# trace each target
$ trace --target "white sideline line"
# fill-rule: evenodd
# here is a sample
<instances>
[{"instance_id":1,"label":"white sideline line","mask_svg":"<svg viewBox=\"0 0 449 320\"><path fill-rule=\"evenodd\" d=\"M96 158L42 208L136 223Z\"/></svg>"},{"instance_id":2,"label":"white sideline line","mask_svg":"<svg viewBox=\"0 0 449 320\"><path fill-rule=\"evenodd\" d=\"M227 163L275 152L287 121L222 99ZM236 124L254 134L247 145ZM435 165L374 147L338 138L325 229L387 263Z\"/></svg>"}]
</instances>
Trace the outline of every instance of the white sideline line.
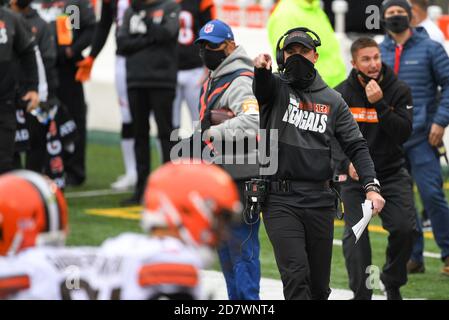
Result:
<instances>
[{"instance_id":1,"label":"white sideline line","mask_svg":"<svg viewBox=\"0 0 449 320\"><path fill-rule=\"evenodd\" d=\"M104 189L100 190L93 190L87 191L73 192L65 193L64 197L69 198L81 198L88 197L103 196L112 195L123 194L132 193L132 191L121 191L109 189Z\"/></svg>"},{"instance_id":2,"label":"white sideline line","mask_svg":"<svg viewBox=\"0 0 449 320\"><path fill-rule=\"evenodd\" d=\"M425 251L423 255L426 257L430 258L441 259L441 255L436 253L430 252ZM342 246L342 240L334 239L333 242L333 244L338 246Z\"/></svg>"},{"instance_id":3,"label":"white sideline line","mask_svg":"<svg viewBox=\"0 0 449 320\"><path fill-rule=\"evenodd\" d=\"M203 281L203 288L205 291L207 296L209 296L214 300L228 300L225 281L222 272L207 270L202 270L200 274ZM260 296L261 300L284 300L282 282L279 280L265 278L261 278L260 283ZM335 289L333 288L329 297L329 300L350 300L353 296L352 291L345 289ZM373 300L385 300L386 296L375 294L377 295L373 295Z\"/></svg>"}]
</instances>

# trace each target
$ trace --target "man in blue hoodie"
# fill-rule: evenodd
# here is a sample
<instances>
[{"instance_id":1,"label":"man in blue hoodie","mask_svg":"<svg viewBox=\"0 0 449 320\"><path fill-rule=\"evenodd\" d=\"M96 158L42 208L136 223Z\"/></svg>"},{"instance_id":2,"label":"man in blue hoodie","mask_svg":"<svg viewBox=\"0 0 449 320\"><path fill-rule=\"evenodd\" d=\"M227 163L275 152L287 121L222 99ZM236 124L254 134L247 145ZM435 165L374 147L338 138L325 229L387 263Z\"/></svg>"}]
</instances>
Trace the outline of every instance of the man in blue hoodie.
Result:
<instances>
[{"instance_id":1,"label":"man in blue hoodie","mask_svg":"<svg viewBox=\"0 0 449 320\"><path fill-rule=\"evenodd\" d=\"M393 68L398 77L410 86L413 98L413 106L407 106L413 109L413 131L411 136L404 146L412 174L417 186L425 209L428 213L431 220L435 239L441 250L441 257L444 263L442 273L449 276L449 207L442 189L443 182L440 164L436 149L442 142L445 128L449 123L449 58L442 45L430 39L427 33L422 28L412 29L410 23L412 15L411 6L407 0L385 0L382 6L382 22L388 33L381 45L382 58L385 63ZM424 244L421 229L420 236L415 244L411 258L408 264L409 273L424 272L423 250Z\"/></svg>"}]
</instances>

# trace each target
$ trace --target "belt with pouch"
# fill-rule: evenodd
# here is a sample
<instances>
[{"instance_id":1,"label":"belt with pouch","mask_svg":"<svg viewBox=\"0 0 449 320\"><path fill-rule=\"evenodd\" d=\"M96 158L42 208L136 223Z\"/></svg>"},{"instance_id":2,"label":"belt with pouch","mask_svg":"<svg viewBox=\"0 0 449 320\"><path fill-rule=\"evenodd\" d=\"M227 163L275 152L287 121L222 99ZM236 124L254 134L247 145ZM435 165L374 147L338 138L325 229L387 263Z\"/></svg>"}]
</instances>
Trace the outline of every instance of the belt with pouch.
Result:
<instances>
[{"instance_id":1,"label":"belt with pouch","mask_svg":"<svg viewBox=\"0 0 449 320\"><path fill-rule=\"evenodd\" d=\"M329 181L319 182L305 182L301 181L283 180L277 180L275 181L269 181L268 186L269 191L274 192L290 192L295 189L304 189L325 190L331 187Z\"/></svg>"}]
</instances>

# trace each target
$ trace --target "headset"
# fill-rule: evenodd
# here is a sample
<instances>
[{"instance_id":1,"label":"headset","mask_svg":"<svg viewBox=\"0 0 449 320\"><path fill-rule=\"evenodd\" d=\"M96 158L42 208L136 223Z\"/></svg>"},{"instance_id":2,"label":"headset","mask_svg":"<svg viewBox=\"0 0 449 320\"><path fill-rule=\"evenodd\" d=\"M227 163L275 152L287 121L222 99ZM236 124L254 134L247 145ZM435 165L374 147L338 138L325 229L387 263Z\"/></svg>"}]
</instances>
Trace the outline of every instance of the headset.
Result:
<instances>
[{"instance_id":1,"label":"headset","mask_svg":"<svg viewBox=\"0 0 449 320\"><path fill-rule=\"evenodd\" d=\"M319 36L313 31L307 28L303 27L299 27L288 30L283 36L282 35L279 39L276 46L276 61L278 66L279 72L283 72L285 68L284 61L284 50L279 48L282 41L283 40L290 34L298 31L306 33L312 33L316 38L317 39L313 39L314 46L317 47L321 46L321 40Z\"/></svg>"}]
</instances>

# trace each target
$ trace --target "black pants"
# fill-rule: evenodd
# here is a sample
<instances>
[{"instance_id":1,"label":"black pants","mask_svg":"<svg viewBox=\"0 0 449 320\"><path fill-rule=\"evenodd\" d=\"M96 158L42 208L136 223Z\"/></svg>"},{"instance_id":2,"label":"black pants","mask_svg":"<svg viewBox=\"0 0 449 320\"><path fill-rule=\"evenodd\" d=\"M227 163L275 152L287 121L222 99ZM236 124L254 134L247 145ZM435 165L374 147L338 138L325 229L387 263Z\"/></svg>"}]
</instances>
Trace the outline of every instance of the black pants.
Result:
<instances>
[{"instance_id":1,"label":"black pants","mask_svg":"<svg viewBox=\"0 0 449 320\"><path fill-rule=\"evenodd\" d=\"M6 102L2 101L0 104L0 174L4 173L13 169L14 154L15 142L16 120L16 113L15 108L12 102Z\"/></svg>"},{"instance_id":2,"label":"black pants","mask_svg":"<svg viewBox=\"0 0 449 320\"><path fill-rule=\"evenodd\" d=\"M386 254L386 261L380 277L386 288L398 288L407 282L406 264L411 254L414 240L416 236L416 221L411 177L404 168L398 172L380 181L382 189L381 194L387 202L379 216L382 222L382 227L389 232ZM349 285L354 294L354 299L371 299L373 289L366 283L371 271L366 269L372 265L371 254L371 249L368 230L365 230L358 242L355 245L355 236L351 228L362 218L361 204L366 198L359 183L349 181L341 186L341 194L345 209L345 229L343 239L343 251L349 278Z\"/></svg>"},{"instance_id":3,"label":"black pants","mask_svg":"<svg viewBox=\"0 0 449 320\"><path fill-rule=\"evenodd\" d=\"M273 247L276 260L283 284L284 297L288 300L326 300L331 292L329 287L332 253L334 225L333 221L336 211L335 207L312 208L299 208L288 204L295 194L275 195L270 195L263 210L263 218L266 230Z\"/></svg>"},{"instance_id":4,"label":"black pants","mask_svg":"<svg viewBox=\"0 0 449 320\"><path fill-rule=\"evenodd\" d=\"M40 173L44 172L46 157L47 159L46 146L47 140L46 136L47 132L47 128L36 119L36 117L30 115L26 118L29 125L30 139L30 147L26 154L26 163L25 165L26 169L34 171Z\"/></svg>"},{"instance_id":5,"label":"black pants","mask_svg":"<svg viewBox=\"0 0 449 320\"><path fill-rule=\"evenodd\" d=\"M69 62L69 63L62 65L58 65L59 86L57 92L58 97L67 108L70 115L73 119L77 127L78 138L75 141L75 150L73 153L65 152L63 156L64 160L64 165L67 176L70 180L80 183L84 182L86 177L85 162L86 138L86 129L87 107L85 100L83 87L82 83L75 81L75 76L77 69L74 63Z\"/></svg>"},{"instance_id":6,"label":"black pants","mask_svg":"<svg viewBox=\"0 0 449 320\"><path fill-rule=\"evenodd\" d=\"M135 143L134 147L135 151L138 179L136 190L136 196L141 197L144 190L146 181L150 171L150 159L149 132L150 128L149 123L149 114L153 110L155 118L158 128L158 132L161 143L162 151L162 157L164 162L170 161L170 152L172 144L170 141L170 135L173 129L172 124L172 105L175 95L175 89L136 88L128 89L128 96L131 113L133 120L133 128Z\"/></svg>"}]
</instances>

